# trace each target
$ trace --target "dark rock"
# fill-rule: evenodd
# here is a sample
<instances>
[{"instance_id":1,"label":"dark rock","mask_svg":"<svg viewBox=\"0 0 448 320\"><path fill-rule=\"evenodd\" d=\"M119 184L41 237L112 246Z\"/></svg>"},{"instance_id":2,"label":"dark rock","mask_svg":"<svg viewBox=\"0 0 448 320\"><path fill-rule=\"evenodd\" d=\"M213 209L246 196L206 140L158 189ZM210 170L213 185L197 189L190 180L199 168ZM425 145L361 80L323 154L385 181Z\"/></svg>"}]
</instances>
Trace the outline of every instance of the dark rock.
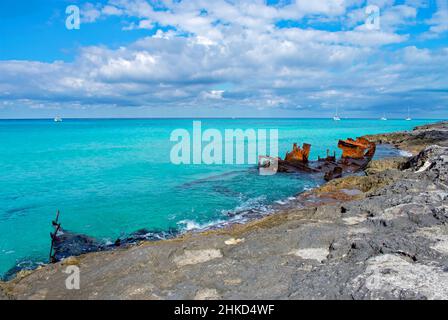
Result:
<instances>
[{"instance_id":1,"label":"dark rock","mask_svg":"<svg viewBox=\"0 0 448 320\"><path fill-rule=\"evenodd\" d=\"M331 203L314 201L311 207L306 207L310 202L297 202L297 206L256 221L226 229L192 234L173 240L144 243L121 250L88 254L78 258L82 267L82 289L69 291L61 286L66 276L62 271L64 266L60 263L37 270L27 276L8 283L10 296L19 299L32 298L51 299L195 299L211 297L228 299L448 299L448 189L447 184L448 148L418 145L425 150L407 162L405 167L382 168L368 176L337 179L310 193L302 199L317 199L321 196L353 189L363 191L362 196L349 198L335 197ZM440 134L414 132L399 134L394 137L404 145L410 136L417 136L419 140L444 137L445 133ZM120 239L120 243L135 243L158 236L146 230L140 230L134 234ZM98 244L89 238L74 238L91 247Z\"/></svg>"}]
</instances>

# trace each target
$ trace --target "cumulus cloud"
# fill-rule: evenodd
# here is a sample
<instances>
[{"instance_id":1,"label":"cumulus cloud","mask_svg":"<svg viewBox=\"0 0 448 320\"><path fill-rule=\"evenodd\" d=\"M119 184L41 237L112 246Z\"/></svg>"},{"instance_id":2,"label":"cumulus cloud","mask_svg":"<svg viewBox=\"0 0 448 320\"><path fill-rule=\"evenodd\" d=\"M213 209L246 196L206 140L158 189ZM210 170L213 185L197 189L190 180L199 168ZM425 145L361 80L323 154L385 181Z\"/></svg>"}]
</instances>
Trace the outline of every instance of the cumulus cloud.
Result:
<instances>
[{"instance_id":1,"label":"cumulus cloud","mask_svg":"<svg viewBox=\"0 0 448 320\"><path fill-rule=\"evenodd\" d=\"M445 0L437 0L437 10L435 14L427 22L430 26L429 30L424 36L428 38L437 38L445 34L445 37L448 30L448 2Z\"/></svg>"},{"instance_id":2,"label":"cumulus cloud","mask_svg":"<svg viewBox=\"0 0 448 320\"><path fill-rule=\"evenodd\" d=\"M82 23L92 23L96 21L102 16L101 7L101 5L95 5L91 3L86 3L80 12L81 14L81 19Z\"/></svg>"},{"instance_id":3,"label":"cumulus cloud","mask_svg":"<svg viewBox=\"0 0 448 320\"><path fill-rule=\"evenodd\" d=\"M414 7L410 1L396 6L393 1L384 0L372 1L382 9L382 26L380 30L369 30L363 27L365 1L328 0L280 2L275 5L268 5L262 0L246 1L180 1L111 0L106 4L87 4L83 13L84 21L93 22L113 15L129 21L123 32L130 32L134 29L150 29L153 34L116 49L99 46L83 47L74 61L69 63L60 62L46 63L27 61L0 61L0 102L27 101L35 105L58 102L79 106L106 105L164 107L201 106L205 108L210 105L224 109L230 105L251 110L270 108L332 112L335 106L357 109L399 105L406 99L414 99L418 104L430 101L433 105L442 106L447 100L448 48L424 49L408 43L410 35L401 31L407 26L415 24L420 3ZM316 17L326 18L346 24L336 29L310 28L301 20ZM436 16L430 21L431 33L444 31ZM282 26L283 21L294 20L299 24L292 26ZM395 49L388 49L389 45L401 45ZM429 98L427 91L433 92Z\"/></svg>"},{"instance_id":4,"label":"cumulus cloud","mask_svg":"<svg viewBox=\"0 0 448 320\"><path fill-rule=\"evenodd\" d=\"M203 97L207 99L222 99L225 91L223 90L212 90L208 92L203 92Z\"/></svg>"}]
</instances>

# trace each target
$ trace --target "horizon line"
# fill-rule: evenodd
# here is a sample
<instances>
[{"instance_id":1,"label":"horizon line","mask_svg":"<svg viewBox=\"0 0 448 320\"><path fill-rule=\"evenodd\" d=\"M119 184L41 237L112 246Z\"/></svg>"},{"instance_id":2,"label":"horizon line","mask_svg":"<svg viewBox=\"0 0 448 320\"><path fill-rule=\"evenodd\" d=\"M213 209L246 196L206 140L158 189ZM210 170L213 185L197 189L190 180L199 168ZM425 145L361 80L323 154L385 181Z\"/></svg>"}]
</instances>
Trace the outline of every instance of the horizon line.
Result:
<instances>
[{"instance_id":1,"label":"horizon line","mask_svg":"<svg viewBox=\"0 0 448 320\"><path fill-rule=\"evenodd\" d=\"M62 120L152 120L175 119L193 120L196 119L227 119L231 120L244 119L311 119L330 120L334 119L330 116L331 117L229 117L203 117L200 116L196 117L65 117L61 117ZM56 118L48 117L44 117L40 118L0 118L0 121L11 120L11 121L18 120L50 120L52 121ZM341 120L378 120L385 121L380 118L374 117L342 117ZM416 118L412 118L410 121L417 120L448 120L448 118L422 118L418 117ZM392 117L385 120L399 120L408 121L406 118L396 118Z\"/></svg>"}]
</instances>

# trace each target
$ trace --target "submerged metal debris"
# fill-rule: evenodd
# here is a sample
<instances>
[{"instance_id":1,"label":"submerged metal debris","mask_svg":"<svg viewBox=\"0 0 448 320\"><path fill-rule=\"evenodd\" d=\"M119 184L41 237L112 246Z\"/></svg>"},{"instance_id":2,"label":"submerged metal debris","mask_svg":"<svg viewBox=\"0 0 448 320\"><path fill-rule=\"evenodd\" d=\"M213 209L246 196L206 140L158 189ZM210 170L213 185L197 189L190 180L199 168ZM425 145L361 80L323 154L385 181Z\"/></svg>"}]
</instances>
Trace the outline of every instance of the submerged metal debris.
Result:
<instances>
[{"instance_id":1,"label":"submerged metal debris","mask_svg":"<svg viewBox=\"0 0 448 320\"><path fill-rule=\"evenodd\" d=\"M324 179L328 181L342 176L346 174L354 173L365 168L375 154L376 146L375 144L363 138L339 140L338 147L343 150L342 157L337 161L336 154L330 155L329 149L325 158L320 158L316 161L309 161L311 145L304 143L301 148L295 143L292 151L287 153L284 160L265 156L260 156L259 161L259 168L270 169L274 170L272 163L277 162L278 166L277 171L289 173L300 172L322 174ZM71 256L76 256L90 252L104 251L137 243L141 241L152 240L159 240L172 238L178 235L180 231L176 229L165 231L141 229L129 235L117 239L113 242L100 241L92 237L85 235L76 233L63 229L59 220L59 210L56 217L52 224L54 228L54 232L50 234L51 238L51 246L49 258L50 262L54 263Z\"/></svg>"},{"instance_id":2,"label":"submerged metal debris","mask_svg":"<svg viewBox=\"0 0 448 320\"><path fill-rule=\"evenodd\" d=\"M49 259L50 263L55 263L67 257L80 255L85 253L97 251L101 251L107 248L106 245L101 243L95 239L81 234L77 234L63 229L59 220L60 213L58 210L56 218L52 223L52 225L55 229L53 233L50 233L51 241L50 255Z\"/></svg>"},{"instance_id":3,"label":"submerged metal debris","mask_svg":"<svg viewBox=\"0 0 448 320\"><path fill-rule=\"evenodd\" d=\"M50 263L55 263L70 256L77 256L91 252L95 252L111 250L120 247L125 247L143 241L153 241L173 238L179 234L179 231L175 229L169 229L168 231L164 231L141 229L126 236L118 238L113 242L100 241L92 237L82 234L69 231L62 228L58 218L60 214L58 210L56 218L52 223L52 224L55 229L54 233L50 233L51 241L50 255L49 259Z\"/></svg>"},{"instance_id":4,"label":"submerged metal debris","mask_svg":"<svg viewBox=\"0 0 448 320\"><path fill-rule=\"evenodd\" d=\"M337 161L335 151L331 157L329 149L325 158L320 158L316 161L310 161L309 156L312 145L304 143L302 148L298 147L295 142L292 151L287 153L284 160L280 158L275 158L267 156L260 156L258 166L266 170L272 169L278 172L295 173L295 172L318 173L323 173L323 178L327 181L341 177L345 174L349 174L357 172L364 169L374 156L376 149L376 144L364 138L357 138L356 140L350 139L344 140L339 140L338 146L342 151L342 157Z\"/></svg>"},{"instance_id":5,"label":"submerged metal debris","mask_svg":"<svg viewBox=\"0 0 448 320\"><path fill-rule=\"evenodd\" d=\"M342 158L365 159L370 159L374 156L376 149L376 144L362 137L359 137L354 140L350 138L346 140L339 140L338 147L343 150Z\"/></svg>"}]
</instances>

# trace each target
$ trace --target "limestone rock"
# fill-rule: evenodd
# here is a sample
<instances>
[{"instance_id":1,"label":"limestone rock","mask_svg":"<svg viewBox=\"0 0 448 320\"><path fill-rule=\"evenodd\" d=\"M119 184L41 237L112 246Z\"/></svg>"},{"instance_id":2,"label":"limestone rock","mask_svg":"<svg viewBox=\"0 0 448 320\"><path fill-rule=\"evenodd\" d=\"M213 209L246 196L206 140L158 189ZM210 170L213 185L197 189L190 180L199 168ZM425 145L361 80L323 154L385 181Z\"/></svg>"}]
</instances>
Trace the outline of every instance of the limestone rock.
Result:
<instances>
[{"instance_id":1,"label":"limestone rock","mask_svg":"<svg viewBox=\"0 0 448 320\"><path fill-rule=\"evenodd\" d=\"M244 242L246 240L244 239L239 239L231 238L225 241L226 246L227 245L236 245Z\"/></svg>"},{"instance_id":2,"label":"limestone rock","mask_svg":"<svg viewBox=\"0 0 448 320\"><path fill-rule=\"evenodd\" d=\"M398 170L402 168L404 166L408 159L400 157L402 158L389 158L378 160L374 160L370 162L365 171L368 175L372 175L387 170Z\"/></svg>"},{"instance_id":3,"label":"limestone rock","mask_svg":"<svg viewBox=\"0 0 448 320\"><path fill-rule=\"evenodd\" d=\"M216 300L220 298L220 297L216 289L203 289L199 291L198 291L194 298L194 300Z\"/></svg>"},{"instance_id":4,"label":"limestone rock","mask_svg":"<svg viewBox=\"0 0 448 320\"><path fill-rule=\"evenodd\" d=\"M439 141L437 146L422 145L423 151L403 164L394 160L372 163L369 175L337 179L290 202L290 207L263 219L219 230L189 234L177 239L154 242L110 252L89 253L77 258L82 266L81 290L66 290L63 284L67 275L61 272L61 262L35 271L5 284L0 283L0 298L25 299L215 299L448 299L448 184L447 180L448 160L448 148L443 146L444 141ZM423 130L447 130L446 126L439 129L432 126L418 129L414 132L395 136L402 145L413 143ZM425 132L423 137L441 138L446 133ZM325 202L319 194L327 196ZM1 291L2 286L8 290Z\"/></svg>"},{"instance_id":5,"label":"limestone rock","mask_svg":"<svg viewBox=\"0 0 448 320\"><path fill-rule=\"evenodd\" d=\"M320 262L324 260L325 260L329 253L329 252L328 248L305 248L303 249L299 249L295 250L290 253L303 259L312 260L316 260Z\"/></svg>"},{"instance_id":6,"label":"limestone rock","mask_svg":"<svg viewBox=\"0 0 448 320\"><path fill-rule=\"evenodd\" d=\"M368 265L364 273L353 280L353 289L355 298L382 299L431 299L444 300L448 299L448 273L444 272L438 268L418 263L412 263L395 255L387 254L372 258L367 261Z\"/></svg>"},{"instance_id":7,"label":"limestone rock","mask_svg":"<svg viewBox=\"0 0 448 320\"><path fill-rule=\"evenodd\" d=\"M206 249L204 250L185 250L183 255L176 257L173 261L180 267L188 265L192 265L206 262L215 259L224 257L219 249Z\"/></svg>"}]
</instances>

